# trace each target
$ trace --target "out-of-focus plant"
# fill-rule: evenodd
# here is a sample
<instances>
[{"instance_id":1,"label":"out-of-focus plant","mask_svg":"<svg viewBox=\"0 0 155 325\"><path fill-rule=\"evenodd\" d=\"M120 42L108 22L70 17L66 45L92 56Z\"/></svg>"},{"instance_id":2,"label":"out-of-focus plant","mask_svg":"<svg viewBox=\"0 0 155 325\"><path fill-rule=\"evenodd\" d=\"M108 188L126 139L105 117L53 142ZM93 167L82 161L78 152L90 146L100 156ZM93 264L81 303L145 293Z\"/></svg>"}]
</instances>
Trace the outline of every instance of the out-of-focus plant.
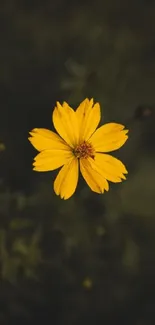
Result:
<instances>
[{"instance_id":1,"label":"out-of-focus plant","mask_svg":"<svg viewBox=\"0 0 155 325\"><path fill-rule=\"evenodd\" d=\"M36 268L41 261L41 252L39 246L40 241L41 237L41 232L39 228L33 231L31 235L27 236L25 230L33 224L28 220L13 219L9 225L8 230L0 228L0 260L1 280L7 280L11 282L15 282L22 277L32 278L36 278ZM25 233L21 234L24 229Z\"/></svg>"},{"instance_id":2,"label":"out-of-focus plant","mask_svg":"<svg viewBox=\"0 0 155 325\"><path fill-rule=\"evenodd\" d=\"M5 144L0 142L0 151L4 151L6 149Z\"/></svg>"}]
</instances>

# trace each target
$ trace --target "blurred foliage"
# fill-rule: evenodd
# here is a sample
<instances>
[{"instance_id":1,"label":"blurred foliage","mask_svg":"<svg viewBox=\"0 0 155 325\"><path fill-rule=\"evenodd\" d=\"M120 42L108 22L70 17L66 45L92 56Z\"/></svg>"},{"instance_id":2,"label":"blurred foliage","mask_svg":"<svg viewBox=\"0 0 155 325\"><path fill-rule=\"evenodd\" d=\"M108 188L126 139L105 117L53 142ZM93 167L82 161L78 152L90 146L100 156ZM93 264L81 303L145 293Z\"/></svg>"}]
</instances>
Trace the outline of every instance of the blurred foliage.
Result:
<instances>
[{"instance_id":1,"label":"blurred foliage","mask_svg":"<svg viewBox=\"0 0 155 325\"><path fill-rule=\"evenodd\" d=\"M2 143L0 143L0 151L6 150L5 149L5 145Z\"/></svg>"},{"instance_id":2,"label":"blurred foliage","mask_svg":"<svg viewBox=\"0 0 155 325\"><path fill-rule=\"evenodd\" d=\"M154 28L155 2L142 0L99 1L91 2L74 0L70 1L2 0L0 6L0 39L1 49L0 72L0 140L0 279L1 283L0 298L0 324L4 325L46 323L76 325L90 324L150 325L155 323L155 203L154 199L155 187L155 175L154 171L155 157L155 94L154 90L155 84L155 47ZM115 154L124 161L129 171L128 180L119 185L110 185L110 191L102 196L92 193L80 178L76 194L68 201L60 200L53 192L53 181L57 172L44 174L32 172L31 163L35 153L27 140L29 130L35 127L51 128L51 114L56 100L67 101L75 107L86 97L93 97L102 104L102 122L115 121L125 124L130 131L129 142Z\"/></svg>"},{"instance_id":3,"label":"blurred foliage","mask_svg":"<svg viewBox=\"0 0 155 325\"><path fill-rule=\"evenodd\" d=\"M40 236L40 232L38 229L28 238L24 233L26 228L31 225L30 221L28 220L13 219L8 226L8 230L0 229L0 254L1 276L1 280L7 280L14 283L18 279L22 276L31 277L35 277L35 269L41 261L41 253L39 247Z\"/></svg>"}]
</instances>

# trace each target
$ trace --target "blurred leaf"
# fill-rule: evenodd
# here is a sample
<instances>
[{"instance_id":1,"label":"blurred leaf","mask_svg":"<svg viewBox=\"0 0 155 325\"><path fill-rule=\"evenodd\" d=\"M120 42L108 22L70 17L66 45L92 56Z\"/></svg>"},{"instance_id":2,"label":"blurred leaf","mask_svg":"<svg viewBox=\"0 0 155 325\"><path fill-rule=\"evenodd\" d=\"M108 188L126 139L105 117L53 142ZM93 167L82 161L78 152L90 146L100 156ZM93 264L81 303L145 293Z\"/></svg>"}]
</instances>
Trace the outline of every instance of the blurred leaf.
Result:
<instances>
[{"instance_id":1,"label":"blurred leaf","mask_svg":"<svg viewBox=\"0 0 155 325\"><path fill-rule=\"evenodd\" d=\"M137 269L139 262L139 249L135 242L130 238L129 237L126 241L126 245L122 261L124 266L131 270L132 271L137 271Z\"/></svg>"},{"instance_id":2,"label":"blurred leaf","mask_svg":"<svg viewBox=\"0 0 155 325\"><path fill-rule=\"evenodd\" d=\"M3 264L3 262L6 258L7 260L8 254L6 248L6 231L2 229L0 229L0 259Z\"/></svg>"},{"instance_id":3,"label":"blurred leaf","mask_svg":"<svg viewBox=\"0 0 155 325\"><path fill-rule=\"evenodd\" d=\"M11 257L10 258L9 254L5 260L4 262L3 260L1 271L2 279L3 279L7 280L11 282L15 282L17 279L18 272L19 268L20 265L21 267L21 260L19 258Z\"/></svg>"},{"instance_id":4,"label":"blurred leaf","mask_svg":"<svg viewBox=\"0 0 155 325\"><path fill-rule=\"evenodd\" d=\"M91 278L90 277L86 277L83 282L82 284L85 289L90 290L92 287L93 283Z\"/></svg>"},{"instance_id":5,"label":"blurred leaf","mask_svg":"<svg viewBox=\"0 0 155 325\"><path fill-rule=\"evenodd\" d=\"M96 228L96 232L97 236L99 236L100 237L105 235L106 233L106 229L102 226L97 226Z\"/></svg>"},{"instance_id":6,"label":"blurred leaf","mask_svg":"<svg viewBox=\"0 0 155 325\"><path fill-rule=\"evenodd\" d=\"M24 239L22 238L17 238L13 243L12 247L12 251L16 253L19 253L23 255L28 255L29 250L27 245Z\"/></svg>"},{"instance_id":7,"label":"blurred leaf","mask_svg":"<svg viewBox=\"0 0 155 325\"><path fill-rule=\"evenodd\" d=\"M33 222L31 220L27 219L15 218L17 219L14 219L10 222L9 227L13 230L19 230L24 228L31 227Z\"/></svg>"},{"instance_id":8,"label":"blurred leaf","mask_svg":"<svg viewBox=\"0 0 155 325\"><path fill-rule=\"evenodd\" d=\"M27 262L28 264L36 266L41 260L41 252L39 247L39 243L41 238L41 231L39 227L33 235L31 241L29 245L29 250L27 258Z\"/></svg>"},{"instance_id":9,"label":"blurred leaf","mask_svg":"<svg viewBox=\"0 0 155 325\"><path fill-rule=\"evenodd\" d=\"M29 278L37 280L37 277L35 273L34 269L27 267L26 269L25 267L24 273L27 278Z\"/></svg>"},{"instance_id":10,"label":"blurred leaf","mask_svg":"<svg viewBox=\"0 0 155 325\"><path fill-rule=\"evenodd\" d=\"M28 205L28 201L26 196L21 193L18 193L16 200L17 204L17 208L18 210L22 210Z\"/></svg>"},{"instance_id":11,"label":"blurred leaf","mask_svg":"<svg viewBox=\"0 0 155 325\"><path fill-rule=\"evenodd\" d=\"M6 148L4 144L5 143L0 143L0 151L4 151Z\"/></svg>"}]
</instances>

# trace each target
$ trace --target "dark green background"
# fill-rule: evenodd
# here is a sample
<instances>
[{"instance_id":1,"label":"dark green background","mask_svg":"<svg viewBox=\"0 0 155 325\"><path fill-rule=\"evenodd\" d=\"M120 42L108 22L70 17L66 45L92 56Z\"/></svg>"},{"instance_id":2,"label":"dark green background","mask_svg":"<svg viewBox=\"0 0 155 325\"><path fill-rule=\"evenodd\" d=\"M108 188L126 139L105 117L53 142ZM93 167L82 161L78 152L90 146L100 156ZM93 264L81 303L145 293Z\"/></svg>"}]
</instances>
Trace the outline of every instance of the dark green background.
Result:
<instances>
[{"instance_id":1,"label":"dark green background","mask_svg":"<svg viewBox=\"0 0 155 325\"><path fill-rule=\"evenodd\" d=\"M6 146L5 150L0 152L0 325L24 324L85 325L115 324L126 325L151 325L155 323L155 126L155 1L133 0L86 1L44 0L1 0L0 5L0 141ZM32 172L32 161L36 153L27 139L29 131L35 127L52 128L52 112L56 101L68 101L71 106L75 107L86 97L93 98L102 105L102 123L113 121L125 124L130 130L129 139L125 146L115 153L126 165L129 171L128 179L121 184L111 185L109 193L98 195L92 192L81 178L76 192L70 200L64 201L55 195L53 189L53 180L58 172L38 173ZM90 288L84 285L86 278L91 282Z\"/></svg>"}]
</instances>

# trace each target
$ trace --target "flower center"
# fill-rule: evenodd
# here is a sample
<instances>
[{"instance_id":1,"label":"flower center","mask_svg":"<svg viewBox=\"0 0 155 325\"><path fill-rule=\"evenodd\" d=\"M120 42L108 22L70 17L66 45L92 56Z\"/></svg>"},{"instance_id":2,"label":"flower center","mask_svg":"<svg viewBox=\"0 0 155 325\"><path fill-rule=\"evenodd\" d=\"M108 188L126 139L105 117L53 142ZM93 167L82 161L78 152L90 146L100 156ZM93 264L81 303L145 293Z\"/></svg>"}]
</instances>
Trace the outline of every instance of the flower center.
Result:
<instances>
[{"instance_id":1,"label":"flower center","mask_svg":"<svg viewBox=\"0 0 155 325\"><path fill-rule=\"evenodd\" d=\"M86 158L90 157L94 159L95 155L95 151L91 144L87 142L83 141L85 142L83 142L77 146L74 150L74 155L78 158Z\"/></svg>"}]
</instances>

